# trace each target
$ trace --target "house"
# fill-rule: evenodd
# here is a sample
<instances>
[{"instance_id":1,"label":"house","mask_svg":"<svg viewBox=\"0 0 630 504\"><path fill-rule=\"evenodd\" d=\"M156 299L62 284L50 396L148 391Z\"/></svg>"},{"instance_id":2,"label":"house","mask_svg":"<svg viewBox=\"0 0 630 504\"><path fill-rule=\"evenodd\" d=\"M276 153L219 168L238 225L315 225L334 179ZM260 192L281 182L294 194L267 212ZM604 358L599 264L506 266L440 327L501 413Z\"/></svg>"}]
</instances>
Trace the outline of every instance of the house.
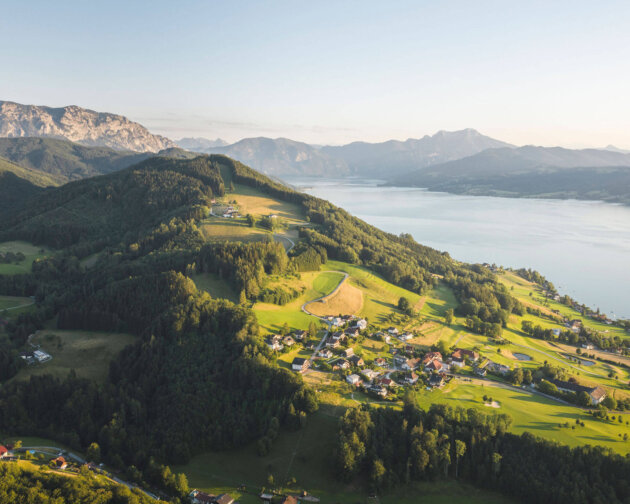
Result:
<instances>
[{"instance_id":1,"label":"house","mask_svg":"<svg viewBox=\"0 0 630 504\"><path fill-rule=\"evenodd\" d=\"M361 375L363 375L367 380L371 381L375 379L375 378L379 376L379 373L373 370L369 369L365 369L361 371Z\"/></svg>"},{"instance_id":2,"label":"house","mask_svg":"<svg viewBox=\"0 0 630 504\"><path fill-rule=\"evenodd\" d=\"M215 495L208 494L198 490L194 490L190 492L189 497L192 504L211 504L216 497Z\"/></svg>"},{"instance_id":3,"label":"house","mask_svg":"<svg viewBox=\"0 0 630 504\"><path fill-rule=\"evenodd\" d=\"M423 357L422 362L423 366L427 366L428 364L434 360L438 360L441 361L443 360L442 355L440 352L429 352Z\"/></svg>"},{"instance_id":4,"label":"house","mask_svg":"<svg viewBox=\"0 0 630 504\"><path fill-rule=\"evenodd\" d=\"M388 344L391 342L391 337L388 333L380 331L376 333L372 336L376 339L379 339Z\"/></svg>"},{"instance_id":5,"label":"house","mask_svg":"<svg viewBox=\"0 0 630 504\"><path fill-rule=\"evenodd\" d=\"M429 386L434 387L441 388L444 384L444 376L441 374L432 374L430 378L429 379Z\"/></svg>"},{"instance_id":6,"label":"house","mask_svg":"<svg viewBox=\"0 0 630 504\"><path fill-rule=\"evenodd\" d=\"M334 355L332 351L329 349L323 349L318 352L318 355L323 358L329 359L330 358Z\"/></svg>"},{"instance_id":7,"label":"house","mask_svg":"<svg viewBox=\"0 0 630 504\"><path fill-rule=\"evenodd\" d=\"M404 370L414 370L420 365L421 359L419 358L411 358L406 360L402 363L401 368Z\"/></svg>"},{"instance_id":8,"label":"house","mask_svg":"<svg viewBox=\"0 0 630 504\"><path fill-rule=\"evenodd\" d=\"M326 342L326 346L329 348L337 348L341 346L339 339L331 339Z\"/></svg>"},{"instance_id":9,"label":"house","mask_svg":"<svg viewBox=\"0 0 630 504\"><path fill-rule=\"evenodd\" d=\"M387 390L386 388L381 386L376 385L374 386L369 386L368 391L381 397L384 398L387 396Z\"/></svg>"},{"instance_id":10,"label":"house","mask_svg":"<svg viewBox=\"0 0 630 504\"><path fill-rule=\"evenodd\" d=\"M443 366L442 362L436 359L434 360L433 360L428 364L424 367L425 371L430 372L436 371L437 372L443 371L444 366Z\"/></svg>"},{"instance_id":11,"label":"house","mask_svg":"<svg viewBox=\"0 0 630 504\"><path fill-rule=\"evenodd\" d=\"M484 367L475 367L474 372L477 375L481 377L485 377L487 373L487 369Z\"/></svg>"},{"instance_id":12,"label":"house","mask_svg":"<svg viewBox=\"0 0 630 504\"><path fill-rule=\"evenodd\" d=\"M360 330L364 330L367 328L368 324L367 320L363 319L359 319L356 323L356 325Z\"/></svg>"},{"instance_id":13,"label":"house","mask_svg":"<svg viewBox=\"0 0 630 504\"><path fill-rule=\"evenodd\" d=\"M52 359L52 357L47 353L40 350L35 350L33 353L34 358L38 361L36 362L42 363Z\"/></svg>"},{"instance_id":14,"label":"house","mask_svg":"<svg viewBox=\"0 0 630 504\"><path fill-rule=\"evenodd\" d=\"M304 372L308 369L310 365L310 361L308 359L296 357L292 362L292 370L300 372Z\"/></svg>"},{"instance_id":15,"label":"house","mask_svg":"<svg viewBox=\"0 0 630 504\"><path fill-rule=\"evenodd\" d=\"M452 354L451 357L453 361L465 361L465 359L469 359L470 361L475 362L479 360L479 355L477 352L470 350L457 348Z\"/></svg>"},{"instance_id":16,"label":"house","mask_svg":"<svg viewBox=\"0 0 630 504\"><path fill-rule=\"evenodd\" d=\"M228 494L219 494L212 502L212 504L233 504L235 499Z\"/></svg>"},{"instance_id":17,"label":"house","mask_svg":"<svg viewBox=\"0 0 630 504\"><path fill-rule=\"evenodd\" d=\"M556 337L560 336L561 332L561 329L555 328L553 330L552 328L552 332Z\"/></svg>"},{"instance_id":18,"label":"house","mask_svg":"<svg viewBox=\"0 0 630 504\"><path fill-rule=\"evenodd\" d=\"M548 380L555 385L560 391L567 392L572 392L576 393L585 392L589 395L592 405L595 406L601 403L607 395L606 390L599 386L595 387L589 387L581 385L574 381L563 381L555 379Z\"/></svg>"},{"instance_id":19,"label":"house","mask_svg":"<svg viewBox=\"0 0 630 504\"><path fill-rule=\"evenodd\" d=\"M390 335L394 335L395 336L399 334L399 330L397 328L393 327L389 327L387 330L387 331Z\"/></svg>"},{"instance_id":20,"label":"house","mask_svg":"<svg viewBox=\"0 0 630 504\"><path fill-rule=\"evenodd\" d=\"M303 330L299 330L295 332L294 335L295 340L299 341L303 341L306 337L307 336L307 332Z\"/></svg>"},{"instance_id":21,"label":"house","mask_svg":"<svg viewBox=\"0 0 630 504\"><path fill-rule=\"evenodd\" d=\"M345 334L349 337L358 337L360 332L359 328L355 326L348 328L345 332Z\"/></svg>"},{"instance_id":22,"label":"house","mask_svg":"<svg viewBox=\"0 0 630 504\"><path fill-rule=\"evenodd\" d=\"M397 386L396 382L390 378L383 376L378 378L375 381L377 384L388 388Z\"/></svg>"},{"instance_id":23,"label":"house","mask_svg":"<svg viewBox=\"0 0 630 504\"><path fill-rule=\"evenodd\" d=\"M504 375L510 372L510 367L506 365L500 364L492 361L488 361L488 365L487 367L488 371L498 374Z\"/></svg>"},{"instance_id":24,"label":"house","mask_svg":"<svg viewBox=\"0 0 630 504\"><path fill-rule=\"evenodd\" d=\"M407 341L413 339L413 334L409 333L405 333L398 336L399 340L404 341L402 342Z\"/></svg>"},{"instance_id":25,"label":"house","mask_svg":"<svg viewBox=\"0 0 630 504\"><path fill-rule=\"evenodd\" d=\"M340 326L344 324L344 320L342 318L338 317L333 317L331 320L331 324L336 327Z\"/></svg>"},{"instance_id":26,"label":"house","mask_svg":"<svg viewBox=\"0 0 630 504\"><path fill-rule=\"evenodd\" d=\"M386 359L379 357L374 360L374 364L380 367L384 367L388 364L387 363Z\"/></svg>"},{"instance_id":27,"label":"house","mask_svg":"<svg viewBox=\"0 0 630 504\"><path fill-rule=\"evenodd\" d=\"M411 385L415 384L418 380L418 375L414 372L413 371L410 373L405 378L405 383Z\"/></svg>"},{"instance_id":28,"label":"house","mask_svg":"<svg viewBox=\"0 0 630 504\"><path fill-rule=\"evenodd\" d=\"M281 342L283 338L279 335L271 335L273 336L269 336L266 340L266 344L271 350L278 351L282 350L284 347Z\"/></svg>"},{"instance_id":29,"label":"house","mask_svg":"<svg viewBox=\"0 0 630 504\"><path fill-rule=\"evenodd\" d=\"M591 343L584 343L586 344L582 344L582 348L589 350L593 350L594 349L594 345Z\"/></svg>"},{"instance_id":30,"label":"house","mask_svg":"<svg viewBox=\"0 0 630 504\"><path fill-rule=\"evenodd\" d=\"M354 351L352 347L348 348L347 348L343 351L343 355L347 358L348 358L354 355Z\"/></svg>"},{"instance_id":31,"label":"house","mask_svg":"<svg viewBox=\"0 0 630 504\"><path fill-rule=\"evenodd\" d=\"M292 346L295 344L295 340L290 336L288 335L284 337L282 341L284 345L285 345L288 347Z\"/></svg>"},{"instance_id":32,"label":"house","mask_svg":"<svg viewBox=\"0 0 630 504\"><path fill-rule=\"evenodd\" d=\"M350 368L351 366L350 364L347 360L343 359L339 359L333 362L333 370L338 370L340 369L345 370Z\"/></svg>"},{"instance_id":33,"label":"house","mask_svg":"<svg viewBox=\"0 0 630 504\"><path fill-rule=\"evenodd\" d=\"M56 466L57 468L62 470L67 468L68 464L64 458L60 456L52 461Z\"/></svg>"},{"instance_id":34,"label":"house","mask_svg":"<svg viewBox=\"0 0 630 504\"><path fill-rule=\"evenodd\" d=\"M359 375L353 374L350 375L346 377L346 381L350 384L354 386L357 386L361 381Z\"/></svg>"},{"instance_id":35,"label":"house","mask_svg":"<svg viewBox=\"0 0 630 504\"><path fill-rule=\"evenodd\" d=\"M8 450L5 446L1 445L0 446L0 459L4 458L9 456L9 452Z\"/></svg>"},{"instance_id":36,"label":"house","mask_svg":"<svg viewBox=\"0 0 630 504\"><path fill-rule=\"evenodd\" d=\"M364 360L359 356L357 355L353 355L348 359L353 366L360 367L364 366L365 364Z\"/></svg>"}]
</instances>

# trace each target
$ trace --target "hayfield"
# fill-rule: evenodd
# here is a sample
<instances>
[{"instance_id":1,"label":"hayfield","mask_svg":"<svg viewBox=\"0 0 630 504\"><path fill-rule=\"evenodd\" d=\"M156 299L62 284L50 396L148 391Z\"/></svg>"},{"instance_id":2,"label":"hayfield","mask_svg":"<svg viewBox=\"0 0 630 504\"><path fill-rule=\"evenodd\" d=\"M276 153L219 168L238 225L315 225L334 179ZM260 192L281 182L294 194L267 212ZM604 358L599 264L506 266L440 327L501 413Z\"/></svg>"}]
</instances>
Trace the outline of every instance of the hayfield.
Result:
<instances>
[{"instance_id":1,"label":"hayfield","mask_svg":"<svg viewBox=\"0 0 630 504\"><path fill-rule=\"evenodd\" d=\"M320 301L315 302L308 305L308 311L318 316L335 316L341 314L350 314L354 315L359 313L363 305L363 295L361 290L345 281L341 286L334 294Z\"/></svg>"},{"instance_id":2,"label":"hayfield","mask_svg":"<svg viewBox=\"0 0 630 504\"><path fill-rule=\"evenodd\" d=\"M8 274L6 275L29 273L35 259L45 257L50 251L45 247L41 247L22 241L12 241L0 243L0 254L11 252L16 254L20 252L26 256L24 260L17 263L6 264L4 263L0 263L0 274Z\"/></svg>"}]
</instances>

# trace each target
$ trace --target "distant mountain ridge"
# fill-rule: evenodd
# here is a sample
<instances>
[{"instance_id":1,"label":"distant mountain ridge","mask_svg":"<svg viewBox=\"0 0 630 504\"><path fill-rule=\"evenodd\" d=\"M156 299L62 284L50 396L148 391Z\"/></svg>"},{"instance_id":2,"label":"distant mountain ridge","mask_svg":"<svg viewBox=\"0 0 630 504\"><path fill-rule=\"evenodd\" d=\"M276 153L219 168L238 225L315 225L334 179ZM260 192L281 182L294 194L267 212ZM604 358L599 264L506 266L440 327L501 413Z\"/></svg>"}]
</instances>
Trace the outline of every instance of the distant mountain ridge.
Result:
<instances>
[{"instance_id":1,"label":"distant mountain ridge","mask_svg":"<svg viewBox=\"0 0 630 504\"><path fill-rule=\"evenodd\" d=\"M341 176L351 174L347 164L342 160L336 159L305 143L282 138L273 139L262 137L248 138L227 146L206 149L205 153L224 154L243 163L265 174L274 176L291 175L322 176Z\"/></svg>"},{"instance_id":2,"label":"distant mountain ridge","mask_svg":"<svg viewBox=\"0 0 630 504\"><path fill-rule=\"evenodd\" d=\"M158 152L164 149L176 147L174 142L164 137L150 133L145 127L120 115L95 111L72 105L58 108L33 105L25 105L7 101L0 101L0 137L44 137L68 140L86 146L103 146L118 150L126 150L138 152Z\"/></svg>"},{"instance_id":3,"label":"distant mountain ridge","mask_svg":"<svg viewBox=\"0 0 630 504\"><path fill-rule=\"evenodd\" d=\"M266 174L277 176L289 175L298 176L345 176L352 175L376 177L382 177L384 172L391 175L474 154L489 148L504 147L511 147L510 144L485 136L472 129L453 132L441 131L432 136L402 141L392 140L380 143L356 142L341 146L315 146L283 138L273 139L262 137L245 139L230 145L205 149L205 153L218 153L227 155L249 165Z\"/></svg>"},{"instance_id":4,"label":"distant mountain ridge","mask_svg":"<svg viewBox=\"0 0 630 504\"><path fill-rule=\"evenodd\" d=\"M463 194L500 196L592 199L630 204L630 154L611 150L595 149L574 150L556 147L525 146L517 148L488 149L472 156L415 170L402 175L391 177L387 185L423 187L430 190Z\"/></svg>"},{"instance_id":5,"label":"distant mountain ridge","mask_svg":"<svg viewBox=\"0 0 630 504\"><path fill-rule=\"evenodd\" d=\"M222 147L230 144L224 140L220 138L213 140L205 138L199 137L187 137L179 139L175 143L183 149L196 152L205 152L205 150L216 147Z\"/></svg>"}]
</instances>

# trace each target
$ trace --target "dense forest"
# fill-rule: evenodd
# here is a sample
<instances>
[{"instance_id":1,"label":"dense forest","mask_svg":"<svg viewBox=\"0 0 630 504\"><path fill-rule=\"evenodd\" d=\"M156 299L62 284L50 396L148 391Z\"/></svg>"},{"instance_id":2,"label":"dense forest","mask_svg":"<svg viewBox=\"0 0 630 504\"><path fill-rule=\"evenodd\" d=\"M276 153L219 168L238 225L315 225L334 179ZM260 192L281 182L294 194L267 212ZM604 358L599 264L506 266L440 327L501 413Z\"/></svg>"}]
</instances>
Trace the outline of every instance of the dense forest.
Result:
<instances>
[{"instance_id":1,"label":"dense forest","mask_svg":"<svg viewBox=\"0 0 630 504\"><path fill-rule=\"evenodd\" d=\"M507 432L512 420L506 415L486 415L474 409L453 408L442 405L434 405L427 411L420 409L409 396L401 412L386 408L372 409L368 406L348 410L340 423L335 459L338 477L346 481L351 481L358 477L365 478L374 491L381 491L414 481L423 480L433 481L453 477L467 481L478 486L499 491L519 501L555 504L577 504L599 502L628 502L630 498L630 459L622 457L607 449L590 446L571 448L537 438L528 433L518 436Z\"/></svg>"}]
</instances>

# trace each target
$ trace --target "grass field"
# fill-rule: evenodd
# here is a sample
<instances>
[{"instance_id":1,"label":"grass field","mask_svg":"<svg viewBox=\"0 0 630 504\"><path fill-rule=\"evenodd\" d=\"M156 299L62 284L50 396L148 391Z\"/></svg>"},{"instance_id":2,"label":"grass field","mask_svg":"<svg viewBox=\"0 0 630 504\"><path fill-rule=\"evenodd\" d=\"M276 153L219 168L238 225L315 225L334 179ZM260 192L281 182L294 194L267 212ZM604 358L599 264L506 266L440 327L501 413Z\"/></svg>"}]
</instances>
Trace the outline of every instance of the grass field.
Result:
<instances>
[{"instance_id":1,"label":"grass field","mask_svg":"<svg viewBox=\"0 0 630 504\"><path fill-rule=\"evenodd\" d=\"M620 424L616 421L607 422L594 419L577 407L566 405L550 399L522 391L507 390L486 382L485 384L469 383L449 384L444 390L422 391L417 394L419 404L426 409L433 403L443 403L455 407L460 406L464 408L474 407L486 413L505 413L511 416L513 420L511 431L519 434L526 431L538 436L572 446L587 444L606 446L620 453L625 454L630 452L630 442L621 440L618 434L630 433L630 426L624 424L626 420L630 421L630 415L623 415L624 423ZM485 394L501 405L498 409L486 407L482 398ZM576 426L576 418L585 423L585 427ZM558 424L569 422L569 427L559 428Z\"/></svg>"},{"instance_id":2,"label":"grass field","mask_svg":"<svg viewBox=\"0 0 630 504\"><path fill-rule=\"evenodd\" d=\"M33 339L33 343L41 345L41 349L47 352L53 357L50 361L23 368L12 380L28 380L31 376L49 374L56 377L65 378L71 369L75 370L78 376L102 381L106 378L109 368L110 361L126 346L134 342L134 337L127 334L77 331L42 330Z\"/></svg>"},{"instance_id":3,"label":"grass field","mask_svg":"<svg viewBox=\"0 0 630 504\"><path fill-rule=\"evenodd\" d=\"M33 302L31 298L25 297L4 296L0 296L0 314L4 310L11 309L21 306L30 304ZM7 313L10 313L11 310Z\"/></svg>"},{"instance_id":4,"label":"grass field","mask_svg":"<svg viewBox=\"0 0 630 504\"><path fill-rule=\"evenodd\" d=\"M273 239L271 233L260 228L252 228L246 223L244 219L228 219L210 216L199 223L199 228L204 236L209 241L242 241L247 242L262 241L268 239Z\"/></svg>"},{"instance_id":5,"label":"grass field","mask_svg":"<svg viewBox=\"0 0 630 504\"><path fill-rule=\"evenodd\" d=\"M33 261L38 258L44 257L50 252L44 247L39 247L23 241L0 242L0 253L3 254L9 252L17 253L20 252L25 255L25 259L17 264L0 264L0 274L15 274L30 273Z\"/></svg>"},{"instance_id":6,"label":"grass field","mask_svg":"<svg viewBox=\"0 0 630 504\"><path fill-rule=\"evenodd\" d=\"M341 286L338 291L331 296L323 300L309 304L308 309L310 312L318 316L334 316L342 314L359 314L363 305L363 294L361 290L346 281Z\"/></svg>"},{"instance_id":7,"label":"grass field","mask_svg":"<svg viewBox=\"0 0 630 504\"><path fill-rule=\"evenodd\" d=\"M248 186L236 184L234 193L226 194L226 199L236 201L242 215L250 214L258 216L264 216L274 214L283 220L292 224L305 222L305 214L303 208L299 205L274 199L262 192Z\"/></svg>"},{"instance_id":8,"label":"grass field","mask_svg":"<svg viewBox=\"0 0 630 504\"><path fill-rule=\"evenodd\" d=\"M319 323L318 319L305 313L301 309L302 305L307 302L329 294L339 283L343 277L340 273L328 272L307 272L301 274L301 279L271 279L272 282L281 283L286 286L299 289L304 288L303 293L296 299L282 306L269 303L256 303L253 308L262 329L268 333L278 332L285 322L293 329L307 329L311 322Z\"/></svg>"},{"instance_id":9,"label":"grass field","mask_svg":"<svg viewBox=\"0 0 630 504\"><path fill-rule=\"evenodd\" d=\"M213 298L224 298L236 303L239 301L239 296L229 284L228 282L218 277L218 275L211 273L195 274L191 277L199 290L203 290L209 293Z\"/></svg>"}]
</instances>

